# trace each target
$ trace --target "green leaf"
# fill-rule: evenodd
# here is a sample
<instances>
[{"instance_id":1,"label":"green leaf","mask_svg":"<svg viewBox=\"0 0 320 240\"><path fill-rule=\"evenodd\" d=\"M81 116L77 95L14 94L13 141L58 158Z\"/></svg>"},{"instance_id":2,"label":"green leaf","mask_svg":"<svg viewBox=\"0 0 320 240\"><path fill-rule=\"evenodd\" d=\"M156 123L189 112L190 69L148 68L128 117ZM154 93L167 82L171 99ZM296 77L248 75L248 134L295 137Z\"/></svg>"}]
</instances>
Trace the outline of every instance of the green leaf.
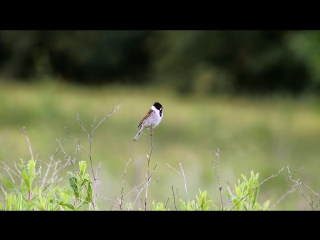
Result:
<instances>
[{"instance_id":1,"label":"green leaf","mask_svg":"<svg viewBox=\"0 0 320 240\"><path fill-rule=\"evenodd\" d=\"M1 180L9 189L17 194L19 194L19 191L16 190L13 184L9 181L3 178L0 178Z\"/></svg>"},{"instance_id":2,"label":"green leaf","mask_svg":"<svg viewBox=\"0 0 320 240\"><path fill-rule=\"evenodd\" d=\"M39 189L38 185L37 187L36 185L32 191L32 195L36 195Z\"/></svg>"},{"instance_id":3,"label":"green leaf","mask_svg":"<svg viewBox=\"0 0 320 240\"><path fill-rule=\"evenodd\" d=\"M187 210L187 207L184 201L182 200L180 200L180 208L183 210Z\"/></svg>"},{"instance_id":4,"label":"green leaf","mask_svg":"<svg viewBox=\"0 0 320 240\"><path fill-rule=\"evenodd\" d=\"M270 200L266 200L268 201L264 202L262 209L263 210L268 210L268 208L270 204Z\"/></svg>"},{"instance_id":5,"label":"green leaf","mask_svg":"<svg viewBox=\"0 0 320 240\"><path fill-rule=\"evenodd\" d=\"M244 180L245 181L247 182L247 179L245 175L241 174L241 176Z\"/></svg>"},{"instance_id":6,"label":"green leaf","mask_svg":"<svg viewBox=\"0 0 320 240\"><path fill-rule=\"evenodd\" d=\"M17 196L13 195L13 193L11 193L7 195L6 200L6 210L12 210L12 206L13 208L16 203L16 197Z\"/></svg>"},{"instance_id":7,"label":"green leaf","mask_svg":"<svg viewBox=\"0 0 320 240\"><path fill-rule=\"evenodd\" d=\"M46 197L47 199L51 199L53 195L54 195L56 190L57 190L58 186L57 186L53 188L49 191L49 192Z\"/></svg>"},{"instance_id":8,"label":"green leaf","mask_svg":"<svg viewBox=\"0 0 320 240\"><path fill-rule=\"evenodd\" d=\"M74 206L71 204L63 202L58 202L59 205L67 207L70 209L75 210Z\"/></svg>"},{"instance_id":9,"label":"green leaf","mask_svg":"<svg viewBox=\"0 0 320 240\"><path fill-rule=\"evenodd\" d=\"M153 200L152 205L153 203L153 210L157 211L161 211L165 210L164 207L163 203L162 202L160 203L155 204Z\"/></svg>"},{"instance_id":10,"label":"green leaf","mask_svg":"<svg viewBox=\"0 0 320 240\"><path fill-rule=\"evenodd\" d=\"M198 201L197 205L200 207L200 210L207 210L209 209L209 205L206 199L207 195L207 191L206 190L202 193L200 189L199 188L200 195L199 199L197 196ZM210 201L209 202L210 204Z\"/></svg>"},{"instance_id":11,"label":"green leaf","mask_svg":"<svg viewBox=\"0 0 320 240\"><path fill-rule=\"evenodd\" d=\"M90 180L86 179L82 179L84 180L80 180L82 181L80 187L84 186L86 183L90 183Z\"/></svg>"},{"instance_id":12,"label":"green leaf","mask_svg":"<svg viewBox=\"0 0 320 240\"><path fill-rule=\"evenodd\" d=\"M84 179L90 180L89 175L87 172L84 177Z\"/></svg>"},{"instance_id":13,"label":"green leaf","mask_svg":"<svg viewBox=\"0 0 320 240\"><path fill-rule=\"evenodd\" d=\"M37 209L41 211L43 211L48 210L46 209L40 204L36 204Z\"/></svg>"},{"instance_id":14,"label":"green leaf","mask_svg":"<svg viewBox=\"0 0 320 240\"><path fill-rule=\"evenodd\" d=\"M40 203L40 204L44 205L45 204L44 200L42 196L42 192L40 188L38 192L38 193L37 197L38 195L38 199Z\"/></svg>"},{"instance_id":15,"label":"green leaf","mask_svg":"<svg viewBox=\"0 0 320 240\"><path fill-rule=\"evenodd\" d=\"M46 184L43 190L44 193L52 184L53 183L51 183L47 184Z\"/></svg>"},{"instance_id":16,"label":"green leaf","mask_svg":"<svg viewBox=\"0 0 320 240\"><path fill-rule=\"evenodd\" d=\"M30 186L35 178L35 167L36 163L34 159L35 158L31 158L31 161L30 159L27 165L28 172L30 183L31 181Z\"/></svg>"},{"instance_id":17,"label":"green leaf","mask_svg":"<svg viewBox=\"0 0 320 240\"><path fill-rule=\"evenodd\" d=\"M29 192L31 189L29 178L26 172L22 171L24 172L21 172L22 177L26 186Z\"/></svg>"},{"instance_id":18,"label":"green leaf","mask_svg":"<svg viewBox=\"0 0 320 240\"><path fill-rule=\"evenodd\" d=\"M24 202L21 194L19 194L17 198L17 200L15 206L13 210L26 210L26 208L24 204L25 200Z\"/></svg>"},{"instance_id":19,"label":"green leaf","mask_svg":"<svg viewBox=\"0 0 320 240\"><path fill-rule=\"evenodd\" d=\"M79 163L80 175L83 179L85 172L87 166L85 161L81 161Z\"/></svg>"},{"instance_id":20,"label":"green leaf","mask_svg":"<svg viewBox=\"0 0 320 240\"><path fill-rule=\"evenodd\" d=\"M239 199L243 196L242 192L243 194L243 187L241 186L239 187L235 185L235 187L236 197Z\"/></svg>"},{"instance_id":21,"label":"green leaf","mask_svg":"<svg viewBox=\"0 0 320 240\"><path fill-rule=\"evenodd\" d=\"M92 188L90 183L88 183L88 186L87 195L85 199L85 201L90 202L92 202Z\"/></svg>"},{"instance_id":22,"label":"green leaf","mask_svg":"<svg viewBox=\"0 0 320 240\"><path fill-rule=\"evenodd\" d=\"M73 189L74 195L77 197L75 198L79 198L79 192L78 187L76 183L76 181L77 181L75 177L70 177L69 179L69 183L71 187Z\"/></svg>"}]
</instances>

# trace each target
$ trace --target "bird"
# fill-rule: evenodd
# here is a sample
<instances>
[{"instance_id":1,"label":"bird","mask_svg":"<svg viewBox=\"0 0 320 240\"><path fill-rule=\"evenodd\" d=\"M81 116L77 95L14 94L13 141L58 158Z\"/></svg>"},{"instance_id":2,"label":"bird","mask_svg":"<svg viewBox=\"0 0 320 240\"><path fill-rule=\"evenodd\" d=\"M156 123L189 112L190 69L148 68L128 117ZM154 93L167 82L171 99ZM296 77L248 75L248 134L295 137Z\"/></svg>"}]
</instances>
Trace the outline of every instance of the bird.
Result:
<instances>
[{"instance_id":1,"label":"bird","mask_svg":"<svg viewBox=\"0 0 320 240\"><path fill-rule=\"evenodd\" d=\"M145 128L149 128L152 136L153 130L161 121L163 117L163 107L159 102L155 102L151 107L151 108L141 120L138 126L139 130L138 132L133 139L133 141L137 141L140 136L142 132Z\"/></svg>"}]
</instances>

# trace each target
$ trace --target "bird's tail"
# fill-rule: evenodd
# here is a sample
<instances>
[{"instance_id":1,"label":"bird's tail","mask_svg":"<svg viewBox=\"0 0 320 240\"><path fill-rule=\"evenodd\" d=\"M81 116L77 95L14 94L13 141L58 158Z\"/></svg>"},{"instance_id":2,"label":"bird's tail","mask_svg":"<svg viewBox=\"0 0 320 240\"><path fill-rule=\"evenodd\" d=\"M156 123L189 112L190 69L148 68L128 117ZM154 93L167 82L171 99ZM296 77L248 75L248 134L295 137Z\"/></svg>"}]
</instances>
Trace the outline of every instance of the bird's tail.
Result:
<instances>
[{"instance_id":1,"label":"bird's tail","mask_svg":"<svg viewBox=\"0 0 320 240\"><path fill-rule=\"evenodd\" d=\"M141 134L143 129L141 128L133 139L133 141L137 141Z\"/></svg>"}]
</instances>

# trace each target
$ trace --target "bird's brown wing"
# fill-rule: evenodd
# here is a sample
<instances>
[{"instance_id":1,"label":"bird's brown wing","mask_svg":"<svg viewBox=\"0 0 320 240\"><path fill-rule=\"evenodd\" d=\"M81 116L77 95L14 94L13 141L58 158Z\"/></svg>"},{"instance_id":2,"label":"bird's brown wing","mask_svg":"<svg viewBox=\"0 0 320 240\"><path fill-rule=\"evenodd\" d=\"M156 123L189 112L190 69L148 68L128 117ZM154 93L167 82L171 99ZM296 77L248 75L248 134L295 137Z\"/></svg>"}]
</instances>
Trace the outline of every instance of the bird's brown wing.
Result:
<instances>
[{"instance_id":1,"label":"bird's brown wing","mask_svg":"<svg viewBox=\"0 0 320 240\"><path fill-rule=\"evenodd\" d=\"M138 126L139 128L141 126L145 119L146 119L152 114L153 110L151 108L141 120Z\"/></svg>"}]
</instances>

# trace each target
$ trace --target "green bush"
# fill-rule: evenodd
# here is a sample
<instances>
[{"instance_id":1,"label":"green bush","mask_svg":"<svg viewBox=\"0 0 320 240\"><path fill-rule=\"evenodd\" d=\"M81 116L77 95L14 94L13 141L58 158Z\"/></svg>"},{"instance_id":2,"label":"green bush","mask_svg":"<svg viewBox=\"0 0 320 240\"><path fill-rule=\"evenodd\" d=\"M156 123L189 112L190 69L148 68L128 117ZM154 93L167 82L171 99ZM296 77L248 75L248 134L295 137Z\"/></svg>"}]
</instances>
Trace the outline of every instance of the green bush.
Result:
<instances>
[{"instance_id":1,"label":"green bush","mask_svg":"<svg viewBox=\"0 0 320 240\"><path fill-rule=\"evenodd\" d=\"M20 168L21 185L17 187L12 183L4 178L1 178L2 183L10 190L8 192L4 190L5 196L5 204L3 207L0 203L0 209L5 210L86 210L92 210L92 192L91 181L89 178L89 174L85 172L86 170L86 161L79 161L79 173L69 171L67 174L69 177L69 186L63 188L59 186L52 187L52 184L47 184L43 189L38 181L34 181L39 174L40 177L41 171L41 167L37 172L35 171L36 161L32 158L25 166L22 159L21 161Z\"/></svg>"}]
</instances>

